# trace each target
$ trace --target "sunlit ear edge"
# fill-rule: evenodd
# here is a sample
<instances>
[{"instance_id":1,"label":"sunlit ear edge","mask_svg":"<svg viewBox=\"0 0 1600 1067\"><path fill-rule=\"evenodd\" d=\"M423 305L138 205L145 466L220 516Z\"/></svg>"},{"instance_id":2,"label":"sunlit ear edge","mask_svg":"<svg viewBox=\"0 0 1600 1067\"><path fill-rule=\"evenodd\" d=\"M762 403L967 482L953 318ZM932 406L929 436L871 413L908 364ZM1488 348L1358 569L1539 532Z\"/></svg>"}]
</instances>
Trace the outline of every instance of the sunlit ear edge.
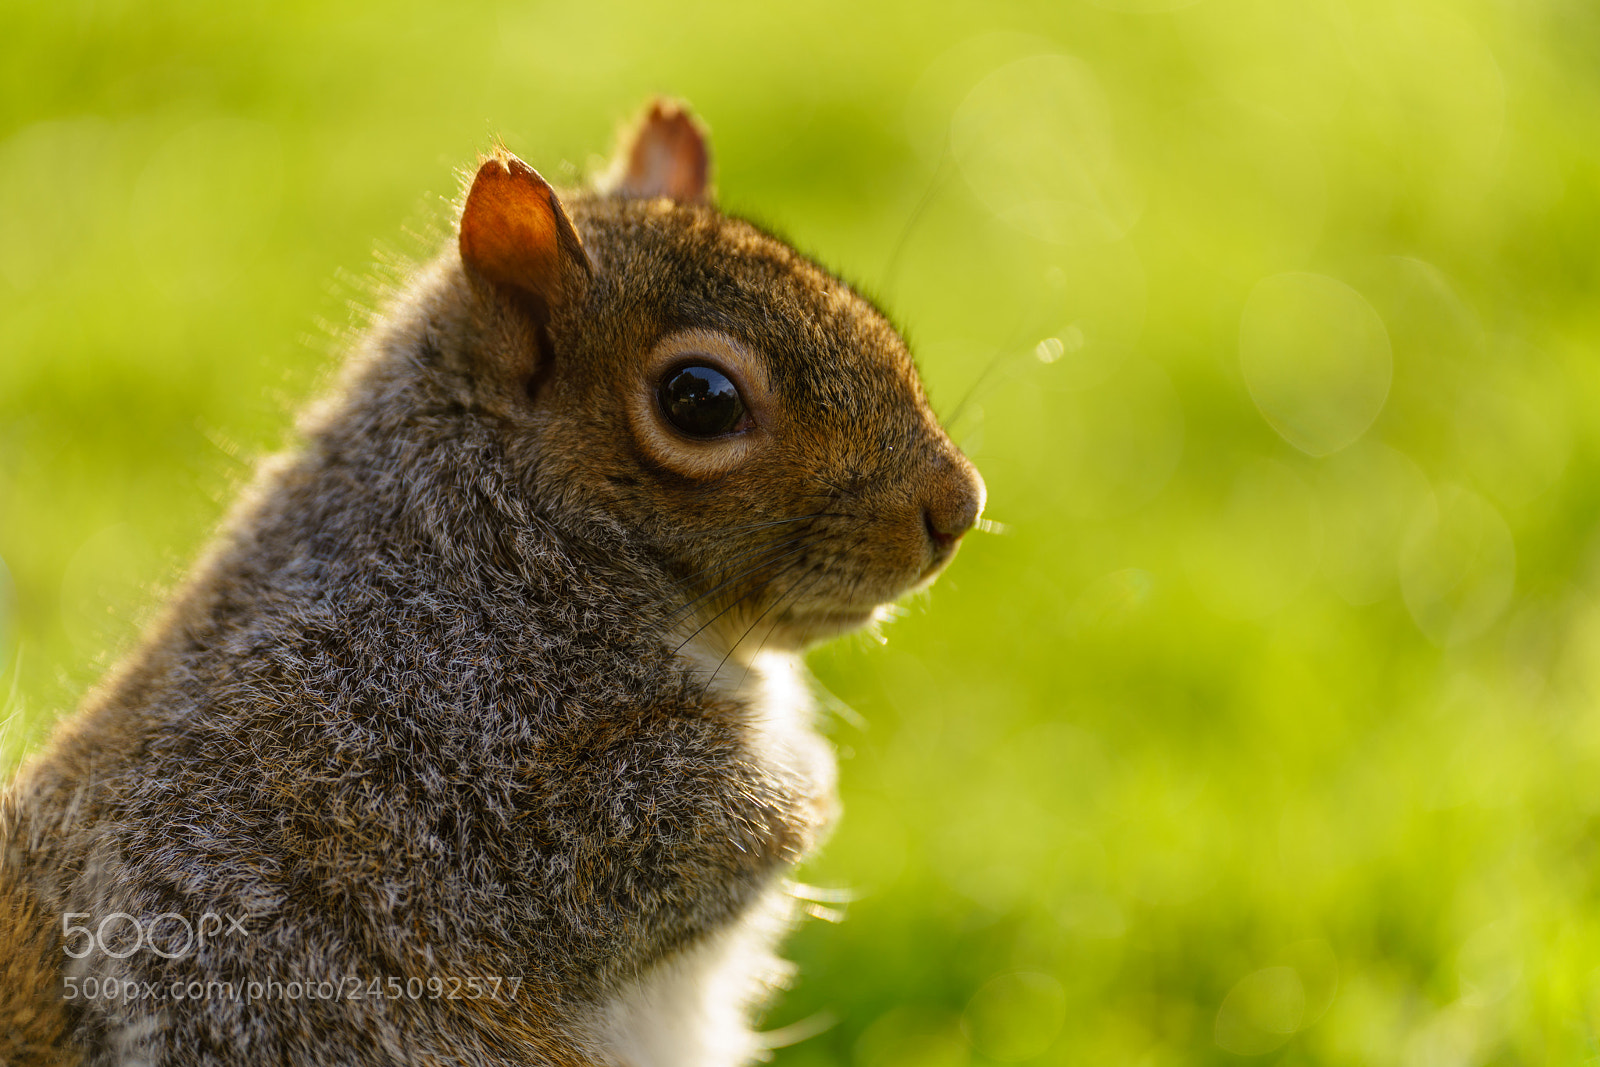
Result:
<instances>
[{"instance_id":1,"label":"sunlit ear edge","mask_svg":"<svg viewBox=\"0 0 1600 1067\"><path fill-rule=\"evenodd\" d=\"M531 167L501 147L480 164L461 212L458 245L463 265L492 283L513 287L550 306L571 298L574 289L586 283L593 272L578 234L553 188Z\"/></svg>"}]
</instances>

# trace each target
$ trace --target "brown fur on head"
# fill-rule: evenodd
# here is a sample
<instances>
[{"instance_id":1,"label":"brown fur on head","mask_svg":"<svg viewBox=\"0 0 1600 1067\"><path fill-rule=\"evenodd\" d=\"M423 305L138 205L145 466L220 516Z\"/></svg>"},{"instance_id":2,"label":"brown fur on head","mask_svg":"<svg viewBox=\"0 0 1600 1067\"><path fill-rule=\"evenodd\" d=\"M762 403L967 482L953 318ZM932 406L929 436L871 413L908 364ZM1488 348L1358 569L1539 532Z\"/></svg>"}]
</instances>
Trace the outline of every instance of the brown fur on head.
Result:
<instances>
[{"instance_id":1,"label":"brown fur on head","mask_svg":"<svg viewBox=\"0 0 1600 1067\"><path fill-rule=\"evenodd\" d=\"M522 457L534 496L607 517L631 533L684 587L683 630L718 634L730 649L752 630L769 647L795 648L868 622L877 607L928 581L949 559L983 507L982 480L936 423L904 342L882 314L849 286L747 221L724 215L707 202L707 151L686 113L658 103L651 108L618 159L622 176L611 192L579 193L563 202L530 167L503 154L483 163L462 211L460 246L467 284L477 290L486 328L469 344L480 391L518 400L504 407L510 455ZM675 422L664 396L684 368L707 368L737 388L737 420L721 434L691 433ZM701 384L723 383L696 370Z\"/></svg>"}]
</instances>

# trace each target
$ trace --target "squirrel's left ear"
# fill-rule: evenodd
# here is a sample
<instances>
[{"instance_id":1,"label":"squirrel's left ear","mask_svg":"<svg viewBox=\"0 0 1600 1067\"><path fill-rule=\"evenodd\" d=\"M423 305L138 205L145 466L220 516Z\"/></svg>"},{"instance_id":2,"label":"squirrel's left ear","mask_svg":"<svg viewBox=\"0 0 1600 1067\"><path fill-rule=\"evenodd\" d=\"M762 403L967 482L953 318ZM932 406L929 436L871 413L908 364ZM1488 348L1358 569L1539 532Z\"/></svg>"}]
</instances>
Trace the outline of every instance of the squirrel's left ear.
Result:
<instances>
[{"instance_id":1,"label":"squirrel's left ear","mask_svg":"<svg viewBox=\"0 0 1600 1067\"><path fill-rule=\"evenodd\" d=\"M709 200L709 152L703 131L684 106L674 101L659 98L653 101L639 123L623 137L607 180L603 184L611 193L636 198L668 198L681 202L703 202Z\"/></svg>"},{"instance_id":2,"label":"squirrel's left ear","mask_svg":"<svg viewBox=\"0 0 1600 1067\"><path fill-rule=\"evenodd\" d=\"M546 309L574 298L587 286L592 270L580 239L552 187L534 169L502 148L480 166L462 211L459 236L460 255L465 266L487 280L516 289L535 299Z\"/></svg>"}]
</instances>

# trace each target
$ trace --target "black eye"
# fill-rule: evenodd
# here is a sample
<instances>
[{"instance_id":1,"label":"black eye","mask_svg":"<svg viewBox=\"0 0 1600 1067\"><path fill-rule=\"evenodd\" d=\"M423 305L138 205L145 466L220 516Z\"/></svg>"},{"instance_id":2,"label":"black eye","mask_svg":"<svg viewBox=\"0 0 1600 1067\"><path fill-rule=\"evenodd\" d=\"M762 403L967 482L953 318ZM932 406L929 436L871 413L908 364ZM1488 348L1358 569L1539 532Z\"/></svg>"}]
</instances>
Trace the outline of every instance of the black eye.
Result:
<instances>
[{"instance_id":1,"label":"black eye","mask_svg":"<svg viewBox=\"0 0 1600 1067\"><path fill-rule=\"evenodd\" d=\"M708 438L729 434L739 427L745 416L744 403L734 383L723 373L705 365L689 365L670 371L663 379L658 392L661 409L669 421L682 432L694 437Z\"/></svg>"}]
</instances>

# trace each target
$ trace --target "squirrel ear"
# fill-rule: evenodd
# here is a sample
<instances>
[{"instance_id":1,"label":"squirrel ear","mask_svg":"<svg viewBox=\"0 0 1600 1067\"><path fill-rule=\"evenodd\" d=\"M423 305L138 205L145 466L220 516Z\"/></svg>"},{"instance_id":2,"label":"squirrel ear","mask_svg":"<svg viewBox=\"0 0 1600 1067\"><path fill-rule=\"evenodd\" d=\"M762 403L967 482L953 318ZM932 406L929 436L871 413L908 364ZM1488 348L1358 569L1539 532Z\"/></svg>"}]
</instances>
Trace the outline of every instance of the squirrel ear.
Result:
<instances>
[{"instance_id":1,"label":"squirrel ear","mask_svg":"<svg viewBox=\"0 0 1600 1067\"><path fill-rule=\"evenodd\" d=\"M643 198L666 197L683 203L709 200L709 152L704 134L685 108L677 102L658 98L652 102L644 117L630 135L625 137L613 167L612 191L623 196Z\"/></svg>"},{"instance_id":2,"label":"squirrel ear","mask_svg":"<svg viewBox=\"0 0 1600 1067\"><path fill-rule=\"evenodd\" d=\"M546 307L562 302L587 281L592 271L579 237L552 187L531 167L502 148L480 166L462 212L459 233L459 252L466 267L492 282L512 286L540 300Z\"/></svg>"}]
</instances>

